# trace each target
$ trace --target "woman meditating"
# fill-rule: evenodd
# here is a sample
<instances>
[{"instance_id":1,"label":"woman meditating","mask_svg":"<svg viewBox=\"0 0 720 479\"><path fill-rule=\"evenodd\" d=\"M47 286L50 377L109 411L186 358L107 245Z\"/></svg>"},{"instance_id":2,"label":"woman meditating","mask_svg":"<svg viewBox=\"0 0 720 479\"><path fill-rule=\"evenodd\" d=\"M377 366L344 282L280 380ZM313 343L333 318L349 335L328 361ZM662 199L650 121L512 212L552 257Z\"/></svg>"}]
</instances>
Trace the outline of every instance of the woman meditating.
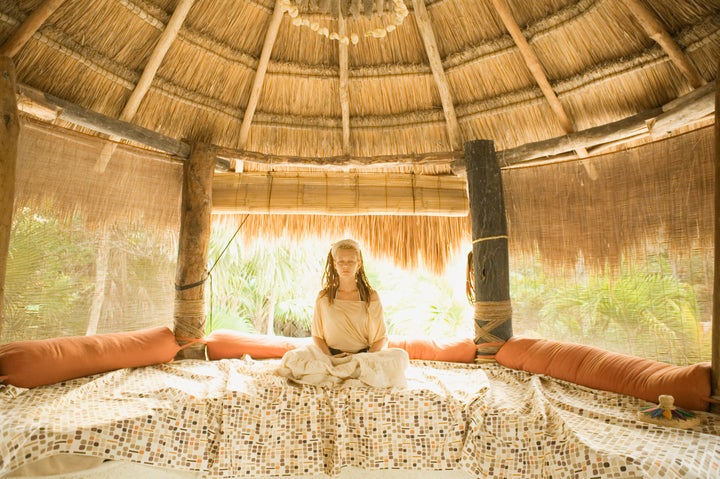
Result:
<instances>
[{"instance_id":1,"label":"woman meditating","mask_svg":"<svg viewBox=\"0 0 720 479\"><path fill-rule=\"evenodd\" d=\"M362 255L358 243L350 239L344 239L333 244L327 258L323 279L323 288L317 296L311 330L314 343L326 354L340 357L359 352L377 352L387 345L387 331L384 319L383 310L378 293L370 287L363 265Z\"/></svg>"},{"instance_id":2,"label":"woman meditating","mask_svg":"<svg viewBox=\"0 0 720 479\"><path fill-rule=\"evenodd\" d=\"M366 385L376 387L405 386L404 372L409 363L407 352L401 349L385 349L388 339L382 306L378 293L371 288L365 273L360 246L354 240L344 239L333 244L328 255L323 276L323 288L317 296L311 330L313 344L307 347L289 351L283 358L277 373L299 383L321 385Z\"/></svg>"}]
</instances>

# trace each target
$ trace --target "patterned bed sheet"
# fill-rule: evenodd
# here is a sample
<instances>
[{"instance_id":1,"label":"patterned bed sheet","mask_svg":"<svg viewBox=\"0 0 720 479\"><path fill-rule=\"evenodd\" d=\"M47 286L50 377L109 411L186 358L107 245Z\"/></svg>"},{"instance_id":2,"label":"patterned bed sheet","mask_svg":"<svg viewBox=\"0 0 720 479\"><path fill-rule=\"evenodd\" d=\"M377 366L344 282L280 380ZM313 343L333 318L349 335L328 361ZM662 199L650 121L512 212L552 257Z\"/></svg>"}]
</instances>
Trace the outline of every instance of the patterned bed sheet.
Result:
<instances>
[{"instance_id":1,"label":"patterned bed sheet","mask_svg":"<svg viewBox=\"0 0 720 479\"><path fill-rule=\"evenodd\" d=\"M580 387L547 377L508 369L494 363L473 365L411 360L406 389L334 388L294 385L273 373L280 361L236 360L210 361L187 360L142 368L126 369L29 390L8 386L0 386L0 477L32 462L61 454L85 455L182 471L200 471L206 478L234 478L335 475L348 468L378 471L463 471L476 478L720 478L720 417L702 412L703 424L688 430L660 427L636 420L636 412L650 403L627 396Z\"/></svg>"}]
</instances>

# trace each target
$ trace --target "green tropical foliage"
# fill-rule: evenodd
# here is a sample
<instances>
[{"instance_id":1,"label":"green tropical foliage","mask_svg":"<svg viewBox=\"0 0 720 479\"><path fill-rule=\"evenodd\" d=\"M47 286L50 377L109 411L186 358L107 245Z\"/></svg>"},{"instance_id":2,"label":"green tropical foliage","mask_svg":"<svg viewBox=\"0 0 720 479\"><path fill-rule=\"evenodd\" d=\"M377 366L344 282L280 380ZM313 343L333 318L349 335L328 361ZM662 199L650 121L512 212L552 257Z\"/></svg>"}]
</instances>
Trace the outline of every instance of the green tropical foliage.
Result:
<instances>
[{"instance_id":1,"label":"green tropical foliage","mask_svg":"<svg viewBox=\"0 0 720 479\"><path fill-rule=\"evenodd\" d=\"M211 302L207 331L224 328L257 333L292 333L301 336L309 334L309 326L315 297L320 287L321 263L310 255L309 251L296 245L286 245L257 242L249 247L233 238L233 229L226 225L217 225L211 237L209 258L215 265L211 272L212 280L209 294Z\"/></svg>"},{"instance_id":2,"label":"green tropical foliage","mask_svg":"<svg viewBox=\"0 0 720 479\"><path fill-rule=\"evenodd\" d=\"M213 232L210 249L211 263L220 258L212 271L211 304L211 317L207 330L226 328L249 332L272 332L279 334L303 336L309 334L315 298L321 287L321 278L327 251L324 246L319 249L317 241L295 242L290 247L286 244L261 242L248 246L232 239L233 231L227 226L220 225ZM365 255L365 266L369 281L379 293L383 302L389 333L401 335L472 335L471 310L463 298L453 294L453 289L446 279L434 277L428 273L403 271L386 262L376 260Z\"/></svg>"},{"instance_id":3,"label":"green tropical foliage","mask_svg":"<svg viewBox=\"0 0 720 479\"><path fill-rule=\"evenodd\" d=\"M172 324L173 282L176 251L171 242L154 240L132 228L125 230L110 230L106 232L108 242L99 240L103 233L89 229L79 217L61 220L54 215L51 206L43 209L24 208L14 215L7 266L3 312L2 342L73 335L85 335L88 325L91 304L95 295L98 251L102 244L109 250L105 252L107 275L104 285L98 332L105 332L138 329L151 326Z\"/></svg>"},{"instance_id":4,"label":"green tropical foliage","mask_svg":"<svg viewBox=\"0 0 720 479\"><path fill-rule=\"evenodd\" d=\"M557 279L549 281L534 269L527 275L515 275L513 305L519 304L523 320L515 321L516 331L519 324L526 325L525 334L593 345L603 348L677 364L689 364L709 359L709 336L702 333L695 292L691 286L675 277L666 257L654 257L642 268L626 266L617 274L598 274L580 281L566 282ZM539 279L540 285L533 283Z\"/></svg>"},{"instance_id":5,"label":"green tropical foliage","mask_svg":"<svg viewBox=\"0 0 720 479\"><path fill-rule=\"evenodd\" d=\"M11 237L5 283L3 340L7 341L39 337L50 337L84 333L85 324L71 320L79 316L86 317L89 304L88 287L92 284L85 281L91 271L92 245L85 240L82 225L75 221L61 229L56 219L26 208L16 214Z\"/></svg>"}]
</instances>

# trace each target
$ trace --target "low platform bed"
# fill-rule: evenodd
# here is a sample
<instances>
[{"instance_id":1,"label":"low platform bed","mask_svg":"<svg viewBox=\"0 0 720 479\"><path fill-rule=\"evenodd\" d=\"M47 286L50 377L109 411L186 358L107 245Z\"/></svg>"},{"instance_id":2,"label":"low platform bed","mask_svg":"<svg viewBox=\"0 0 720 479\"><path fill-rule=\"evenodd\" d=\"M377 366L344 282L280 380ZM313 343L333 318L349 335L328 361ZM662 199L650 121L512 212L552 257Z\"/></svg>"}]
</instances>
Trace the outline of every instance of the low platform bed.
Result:
<instances>
[{"instance_id":1,"label":"low platform bed","mask_svg":"<svg viewBox=\"0 0 720 479\"><path fill-rule=\"evenodd\" d=\"M280 359L245 359L187 360L121 369L32 388L0 385L0 477L43 475L43 467L66 472L53 477L255 478L308 477L453 479L482 478L717 478L720 472L720 417L700 411L701 423L688 429L658 426L638 420L637 411L653 404L633 396L581 386L551 376L509 368L497 363L472 364L411 359L405 388L379 389L364 387L329 388L294 384L275 374Z\"/></svg>"}]
</instances>

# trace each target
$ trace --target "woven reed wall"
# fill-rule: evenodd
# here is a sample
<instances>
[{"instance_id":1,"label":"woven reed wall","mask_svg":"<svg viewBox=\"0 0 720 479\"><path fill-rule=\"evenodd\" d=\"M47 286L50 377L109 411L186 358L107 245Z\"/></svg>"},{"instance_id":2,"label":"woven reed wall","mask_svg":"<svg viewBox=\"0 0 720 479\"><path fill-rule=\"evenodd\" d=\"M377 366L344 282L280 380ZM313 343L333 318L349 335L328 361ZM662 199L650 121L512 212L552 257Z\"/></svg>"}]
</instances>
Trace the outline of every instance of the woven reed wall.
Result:
<instances>
[{"instance_id":1,"label":"woven reed wall","mask_svg":"<svg viewBox=\"0 0 720 479\"><path fill-rule=\"evenodd\" d=\"M598 180L590 180L580 162L570 162L538 167L504 170L503 177L511 248L515 254L530 254L537 251L545 263L573 269L581 253L588 268L618 265L624 255L645 256L665 248L675 255L688 257L692 251L700 249L713 251L713 204L714 158L713 125L698 130L624 151L593 158L592 162L598 173Z\"/></svg>"},{"instance_id":2,"label":"woven reed wall","mask_svg":"<svg viewBox=\"0 0 720 479\"><path fill-rule=\"evenodd\" d=\"M97 137L92 137L25 119L22 123L17 167L15 208L50 205L63 218L78 214L91 226L107 227L117 222L132 222L141 221L149 232L157 231L164 234L178 230L182 181L182 163L163 155L119 145L116 149L104 173L99 173L93 170L105 142Z\"/></svg>"}]
</instances>

